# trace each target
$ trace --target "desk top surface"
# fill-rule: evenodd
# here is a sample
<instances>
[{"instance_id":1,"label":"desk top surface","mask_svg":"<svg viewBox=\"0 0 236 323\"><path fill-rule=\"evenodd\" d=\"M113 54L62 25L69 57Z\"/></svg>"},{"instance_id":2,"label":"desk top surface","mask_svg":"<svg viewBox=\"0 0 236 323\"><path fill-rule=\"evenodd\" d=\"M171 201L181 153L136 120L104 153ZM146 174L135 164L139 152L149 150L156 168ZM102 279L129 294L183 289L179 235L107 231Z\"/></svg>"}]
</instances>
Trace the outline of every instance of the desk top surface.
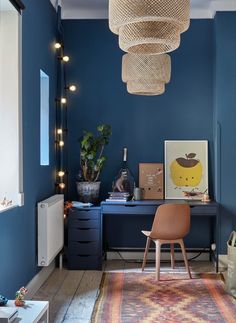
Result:
<instances>
[{"instance_id":1,"label":"desk top surface","mask_svg":"<svg viewBox=\"0 0 236 323\"><path fill-rule=\"evenodd\" d=\"M109 206L113 205L117 205L142 206L154 206L164 204L187 204L191 206L216 206L220 205L217 202L213 201L208 202L204 202L197 200L183 200L165 199L163 200L135 200L124 202L126 201L105 201L101 202L101 206L104 205L109 205Z\"/></svg>"}]
</instances>

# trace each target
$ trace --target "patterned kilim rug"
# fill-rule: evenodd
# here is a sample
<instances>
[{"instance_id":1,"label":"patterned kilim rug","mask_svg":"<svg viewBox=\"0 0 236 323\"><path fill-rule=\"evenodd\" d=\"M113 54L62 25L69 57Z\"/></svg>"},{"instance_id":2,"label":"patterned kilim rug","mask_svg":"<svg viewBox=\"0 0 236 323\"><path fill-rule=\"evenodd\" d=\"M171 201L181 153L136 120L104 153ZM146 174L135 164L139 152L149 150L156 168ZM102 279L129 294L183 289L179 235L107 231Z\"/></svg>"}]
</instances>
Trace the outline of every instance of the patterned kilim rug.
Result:
<instances>
[{"instance_id":1,"label":"patterned kilim rug","mask_svg":"<svg viewBox=\"0 0 236 323\"><path fill-rule=\"evenodd\" d=\"M203 274L197 275L191 280L187 279L187 276L183 274L161 274L161 280L159 283L155 281L155 275L148 273L105 273L103 279L100 295L95 306L91 323L147 323L166 322L170 323L179 322L212 322L216 323L225 322L236 323L236 300L227 294L224 289L224 285L220 275L214 274Z\"/></svg>"}]
</instances>

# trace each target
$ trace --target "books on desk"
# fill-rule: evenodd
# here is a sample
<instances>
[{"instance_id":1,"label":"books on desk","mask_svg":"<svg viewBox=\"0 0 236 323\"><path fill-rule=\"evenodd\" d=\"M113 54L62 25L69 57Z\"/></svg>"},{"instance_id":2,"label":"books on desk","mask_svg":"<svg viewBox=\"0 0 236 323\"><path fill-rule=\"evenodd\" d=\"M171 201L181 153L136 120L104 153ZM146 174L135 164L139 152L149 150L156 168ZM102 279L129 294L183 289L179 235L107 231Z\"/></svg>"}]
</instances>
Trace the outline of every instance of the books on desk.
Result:
<instances>
[{"instance_id":1,"label":"books on desk","mask_svg":"<svg viewBox=\"0 0 236 323\"><path fill-rule=\"evenodd\" d=\"M105 200L107 201L112 202L124 202L128 201L128 200L130 196L131 195L127 192L109 192L108 195L109 193L109 198Z\"/></svg>"}]
</instances>

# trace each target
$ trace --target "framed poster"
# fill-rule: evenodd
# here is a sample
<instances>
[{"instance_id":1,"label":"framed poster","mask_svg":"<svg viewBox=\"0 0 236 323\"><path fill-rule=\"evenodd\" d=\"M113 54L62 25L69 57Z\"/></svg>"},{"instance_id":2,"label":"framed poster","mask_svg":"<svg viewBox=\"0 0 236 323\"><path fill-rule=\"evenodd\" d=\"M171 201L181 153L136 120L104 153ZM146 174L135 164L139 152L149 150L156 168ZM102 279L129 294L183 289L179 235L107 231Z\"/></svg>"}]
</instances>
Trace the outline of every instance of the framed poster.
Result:
<instances>
[{"instance_id":1,"label":"framed poster","mask_svg":"<svg viewBox=\"0 0 236 323\"><path fill-rule=\"evenodd\" d=\"M143 190L143 199L163 199L164 192L163 191L163 164L161 163L140 163L139 166L139 187L144 189Z\"/></svg>"},{"instance_id":2,"label":"framed poster","mask_svg":"<svg viewBox=\"0 0 236 323\"><path fill-rule=\"evenodd\" d=\"M201 200L204 194L208 193L208 141L165 141L165 199L194 199Z\"/></svg>"}]
</instances>

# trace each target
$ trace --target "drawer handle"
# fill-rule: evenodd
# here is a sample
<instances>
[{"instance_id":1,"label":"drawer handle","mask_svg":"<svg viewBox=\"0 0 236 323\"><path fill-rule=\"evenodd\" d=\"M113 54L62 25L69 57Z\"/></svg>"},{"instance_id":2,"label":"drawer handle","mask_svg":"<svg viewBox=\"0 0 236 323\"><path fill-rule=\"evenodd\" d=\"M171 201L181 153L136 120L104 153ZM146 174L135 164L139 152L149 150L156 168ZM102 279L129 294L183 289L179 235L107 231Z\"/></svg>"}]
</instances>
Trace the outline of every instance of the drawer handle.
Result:
<instances>
[{"instance_id":1,"label":"drawer handle","mask_svg":"<svg viewBox=\"0 0 236 323\"><path fill-rule=\"evenodd\" d=\"M92 242L90 241L78 241L78 243L83 244L88 244Z\"/></svg>"},{"instance_id":2,"label":"drawer handle","mask_svg":"<svg viewBox=\"0 0 236 323\"><path fill-rule=\"evenodd\" d=\"M77 228L77 230L81 230L85 231L86 230L90 230L90 228Z\"/></svg>"},{"instance_id":3,"label":"drawer handle","mask_svg":"<svg viewBox=\"0 0 236 323\"><path fill-rule=\"evenodd\" d=\"M80 257L84 257L82 258L86 257L89 257L91 255L77 255Z\"/></svg>"},{"instance_id":4,"label":"drawer handle","mask_svg":"<svg viewBox=\"0 0 236 323\"><path fill-rule=\"evenodd\" d=\"M126 207L136 207L138 205L123 205Z\"/></svg>"},{"instance_id":5,"label":"drawer handle","mask_svg":"<svg viewBox=\"0 0 236 323\"><path fill-rule=\"evenodd\" d=\"M78 221L88 221L92 219L90 219L78 219Z\"/></svg>"}]
</instances>

